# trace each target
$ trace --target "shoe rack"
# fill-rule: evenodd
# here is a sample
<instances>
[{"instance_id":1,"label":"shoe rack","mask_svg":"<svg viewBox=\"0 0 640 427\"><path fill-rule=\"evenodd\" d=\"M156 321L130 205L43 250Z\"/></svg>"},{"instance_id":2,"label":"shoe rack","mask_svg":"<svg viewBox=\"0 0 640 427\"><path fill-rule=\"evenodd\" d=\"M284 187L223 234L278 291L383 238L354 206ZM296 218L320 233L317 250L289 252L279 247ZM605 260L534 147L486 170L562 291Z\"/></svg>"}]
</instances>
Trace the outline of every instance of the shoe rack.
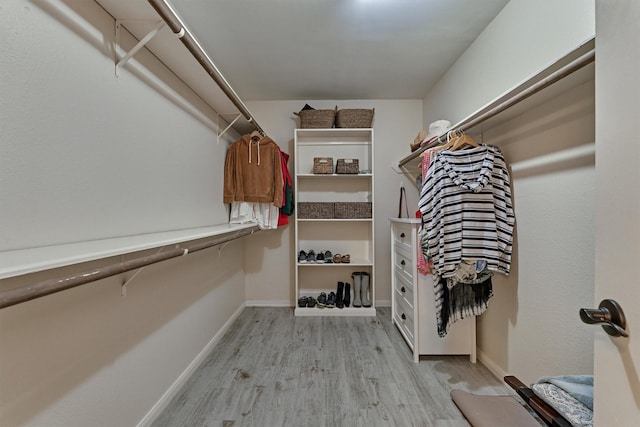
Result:
<instances>
[{"instance_id":1,"label":"shoe rack","mask_svg":"<svg viewBox=\"0 0 640 427\"><path fill-rule=\"evenodd\" d=\"M295 286L296 316L375 316L374 252L375 248L374 219L374 177L373 173L374 137L372 129L355 129L333 128L329 129L296 129L294 136L294 187L296 204L295 219ZM337 282L350 283L352 304L348 307L340 308L299 307L297 301L302 297L312 297L316 299L323 293L337 292ZM298 257L302 250L307 254L312 250L317 254L330 251L333 257L340 255L341 259L350 262L300 262ZM363 300L369 300L371 307L354 307L355 287L354 280L368 277L368 292ZM334 216L330 207L354 204L370 204L370 214L345 215L337 210ZM342 174L335 173L338 159L358 160L358 173ZM333 173L314 174L314 158L331 158L333 162ZM323 204L323 213L301 215L302 204Z\"/></svg>"}]
</instances>

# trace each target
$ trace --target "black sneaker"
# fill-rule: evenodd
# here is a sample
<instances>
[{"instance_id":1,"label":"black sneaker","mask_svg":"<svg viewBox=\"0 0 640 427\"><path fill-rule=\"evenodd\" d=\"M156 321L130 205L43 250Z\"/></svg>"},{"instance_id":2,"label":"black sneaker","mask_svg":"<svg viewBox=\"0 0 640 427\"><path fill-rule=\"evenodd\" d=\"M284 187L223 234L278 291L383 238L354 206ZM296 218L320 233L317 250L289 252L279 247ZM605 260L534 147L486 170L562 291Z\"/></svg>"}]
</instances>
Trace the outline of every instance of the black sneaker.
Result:
<instances>
[{"instance_id":1,"label":"black sneaker","mask_svg":"<svg viewBox=\"0 0 640 427\"><path fill-rule=\"evenodd\" d=\"M324 262L327 263L333 263L333 255L330 251L326 250L324 254Z\"/></svg>"},{"instance_id":2,"label":"black sneaker","mask_svg":"<svg viewBox=\"0 0 640 427\"><path fill-rule=\"evenodd\" d=\"M310 250L307 254L307 263L315 263L316 261L316 255L314 250Z\"/></svg>"},{"instance_id":3,"label":"black sneaker","mask_svg":"<svg viewBox=\"0 0 640 427\"><path fill-rule=\"evenodd\" d=\"M325 257L323 252L319 252L316 257L316 262L319 263L324 263L325 261Z\"/></svg>"},{"instance_id":4,"label":"black sneaker","mask_svg":"<svg viewBox=\"0 0 640 427\"><path fill-rule=\"evenodd\" d=\"M326 293L322 292L321 292L317 299L317 304L318 308L322 308L326 307L327 299Z\"/></svg>"},{"instance_id":5,"label":"black sneaker","mask_svg":"<svg viewBox=\"0 0 640 427\"><path fill-rule=\"evenodd\" d=\"M326 308L334 308L336 305L336 295L334 292L330 292L327 298Z\"/></svg>"},{"instance_id":6,"label":"black sneaker","mask_svg":"<svg viewBox=\"0 0 640 427\"><path fill-rule=\"evenodd\" d=\"M307 253L303 250L302 249L299 253L298 258L298 263L306 263L307 261Z\"/></svg>"}]
</instances>

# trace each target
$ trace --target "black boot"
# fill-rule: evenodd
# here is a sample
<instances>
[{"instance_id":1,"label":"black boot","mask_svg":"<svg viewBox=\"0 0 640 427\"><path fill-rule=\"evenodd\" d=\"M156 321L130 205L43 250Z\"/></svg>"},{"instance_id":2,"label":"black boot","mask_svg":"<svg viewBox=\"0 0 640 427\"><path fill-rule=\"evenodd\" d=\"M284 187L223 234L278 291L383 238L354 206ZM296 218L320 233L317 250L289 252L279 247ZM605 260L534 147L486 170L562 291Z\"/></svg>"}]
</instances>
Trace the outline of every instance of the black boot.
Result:
<instances>
[{"instance_id":1,"label":"black boot","mask_svg":"<svg viewBox=\"0 0 640 427\"><path fill-rule=\"evenodd\" d=\"M336 308L342 309L344 306L344 300L343 302L344 294L344 283L339 281L337 283Z\"/></svg>"},{"instance_id":2,"label":"black boot","mask_svg":"<svg viewBox=\"0 0 640 427\"><path fill-rule=\"evenodd\" d=\"M349 282L346 282L345 285L344 291L344 295L343 302L345 307L349 307L351 302L351 294L350 290L351 286Z\"/></svg>"}]
</instances>

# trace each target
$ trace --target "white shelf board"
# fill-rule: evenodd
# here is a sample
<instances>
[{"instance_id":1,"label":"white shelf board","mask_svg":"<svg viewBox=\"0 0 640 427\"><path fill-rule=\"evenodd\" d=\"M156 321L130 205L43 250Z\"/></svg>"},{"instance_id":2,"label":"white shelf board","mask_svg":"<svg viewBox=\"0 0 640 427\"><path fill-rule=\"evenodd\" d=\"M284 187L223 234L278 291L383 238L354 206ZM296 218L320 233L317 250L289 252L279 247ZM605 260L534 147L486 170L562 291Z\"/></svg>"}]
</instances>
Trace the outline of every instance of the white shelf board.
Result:
<instances>
[{"instance_id":1,"label":"white shelf board","mask_svg":"<svg viewBox=\"0 0 640 427\"><path fill-rule=\"evenodd\" d=\"M315 307L311 308L307 307L295 307L295 316L376 316L376 309L373 307L345 307L341 309L337 308L319 308Z\"/></svg>"},{"instance_id":2,"label":"white shelf board","mask_svg":"<svg viewBox=\"0 0 640 427\"><path fill-rule=\"evenodd\" d=\"M361 136L370 136L373 132L372 128L298 128L294 131L299 135L338 135Z\"/></svg>"},{"instance_id":3,"label":"white shelf board","mask_svg":"<svg viewBox=\"0 0 640 427\"><path fill-rule=\"evenodd\" d=\"M0 279L86 262L129 253L215 236L255 227L257 225L252 224L227 224L130 236L64 244L0 252Z\"/></svg>"},{"instance_id":4,"label":"white shelf board","mask_svg":"<svg viewBox=\"0 0 640 427\"><path fill-rule=\"evenodd\" d=\"M365 174L297 174L296 176L299 178L370 178L374 176L370 173Z\"/></svg>"},{"instance_id":5,"label":"white shelf board","mask_svg":"<svg viewBox=\"0 0 640 427\"><path fill-rule=\"evenodd\" d=\"M298 219L298 222L370 222L374 219L370 218L356 219L343 219L330 218L326 219Z\"/></svg>"},{"instance_id":6,"label":"white shelf board","mask_svg":"<svg viewBox=\"0 0 640 427\"><path fill-rule=\"evenodd\" d=\"M348 263L296 263L300 267L324 267L357 266L361 266L366 267L374 265L370 260L352 260Z\"/></svg>"}]
</instances>

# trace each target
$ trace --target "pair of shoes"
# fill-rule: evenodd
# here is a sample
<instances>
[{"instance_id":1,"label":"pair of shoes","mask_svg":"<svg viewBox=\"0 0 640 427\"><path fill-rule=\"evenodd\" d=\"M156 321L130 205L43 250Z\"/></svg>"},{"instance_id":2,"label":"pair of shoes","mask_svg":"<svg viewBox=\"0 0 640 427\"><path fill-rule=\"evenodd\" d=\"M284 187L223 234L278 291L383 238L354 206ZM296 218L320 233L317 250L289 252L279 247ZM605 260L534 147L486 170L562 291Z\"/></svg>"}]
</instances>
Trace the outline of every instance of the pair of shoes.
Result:
<instances>
[{"instance_id":1,"label":"pair of shoes","mask_svg":"<svg viewBox=\"0 0 640 427\"><path fill-rule=\"evenodd\" d=\"M352 272L352 279L354 283L354 294L353 307L371 307L371 302L369 298L370 278L369 273L365 272Z\"/></svg>"},{"instance_id":2,"label":"pair of shoes","mask_svg":"<svg viewBox=\"0 0 640 427\"><path fill-rule=\"evenodd\" d=\"M316 262L319 263L331 263L333 262L332 258L332 254L331 252L327 250L328 251L321 251L317 254L316 258Z\"/></svg>"},{"instance_id":3,"label":"pair of shoes","mask_svg":"<svg viewBox=\"0 0 640 427\"><path fill-rule=\"evenodd\" d=\"M344 307L349 307L351 300L351 295L350 288L351 286L349 282L341 282L337 282L337 287L336 306L341 309Z\"/></svg>"},{"instance_id":4,"label":"pair of shoes","mask_svg":"<svg viewBox=\"0 0 640 427\"><path fill-rule=\"evenodd\" d=\"M307 307L311 308L316 306L317 302L317 301L314 297L310 296L302 296L298 298L298 307Z\"/></svg>"},{"instance_id":5,"label":"pair of shoes","mask_svg":"<svg viewBox=\"0 0 640 427\"><path fill-rule=\"evenodd\" d=\"M315 263L316 261L316 255L314 251L310 250L309 252L305 252L304 250L301 250L298 255L298 263Z\"/></svg>"},{"instance_id":6,"label":"pair of shoes","mask_svg":"<svg viewBox=\"0 0 640 427\"><path fill-rule=\"evenodd\" d=\"M316 261L316 254L314 250L309 250L309 251L307 254L307 263L315 263Z\"/></svg>"},{"instance_id":7,"label":"pair of shoes","mask_svg":"<svg viewBox=\"0 0 640 427\"><path fill-rule=\"evenodd\" d=\"M336 254L335 256L334 254L333 261L335 263L350 263L350 255L348 254L344 255Z\"/></svg>"}]
</instances>

